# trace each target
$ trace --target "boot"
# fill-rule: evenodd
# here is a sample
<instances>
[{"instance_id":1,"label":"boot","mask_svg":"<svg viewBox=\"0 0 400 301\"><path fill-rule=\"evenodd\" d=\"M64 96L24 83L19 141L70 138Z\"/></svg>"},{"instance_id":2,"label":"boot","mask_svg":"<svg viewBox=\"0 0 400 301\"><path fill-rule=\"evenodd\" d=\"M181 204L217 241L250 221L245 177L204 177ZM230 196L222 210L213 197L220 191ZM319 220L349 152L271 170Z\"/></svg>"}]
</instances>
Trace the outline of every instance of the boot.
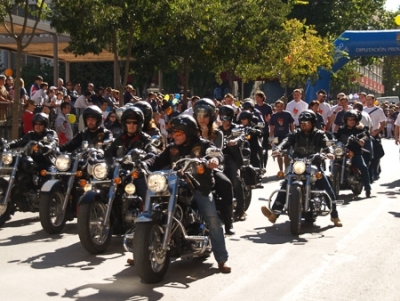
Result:
<instances>
[{"instance_id":1,"label":"boot","mask_svg":"<svg viewBox=\"0 0 400 301\"><path fill-rule=\"evenodd\" d=\"M232 214L233 210L232 205L226 207L226 211L224 217L225 230L225 234L230 235L234 235L235 233L235 231L233 227L232 218Z\"/></svg>"}]
</instances>

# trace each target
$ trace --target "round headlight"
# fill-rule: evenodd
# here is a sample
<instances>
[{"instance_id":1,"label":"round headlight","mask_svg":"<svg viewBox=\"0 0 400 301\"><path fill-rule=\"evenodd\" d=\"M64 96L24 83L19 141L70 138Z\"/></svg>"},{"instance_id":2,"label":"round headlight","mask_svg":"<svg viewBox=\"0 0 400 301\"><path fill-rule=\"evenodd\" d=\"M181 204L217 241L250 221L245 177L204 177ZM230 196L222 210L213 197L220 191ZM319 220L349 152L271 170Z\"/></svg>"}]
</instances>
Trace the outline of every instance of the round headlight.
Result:
<instances>
[{"instance_id":1,"label":"round headlight","mask_svg":"<svg viewBox=\"0 0 400 301\"><path fill-rule=\"evenodd\" d=\"M161 174L153 174L149 176L147 180L148 189L154 193L158 193L166 191L168 186L166 177Z\"/></svg>"},{"instance_id":2,"label":"round headlight","mask_svg":"<svg viewBox=\"0 0 400 301\"><path fill-rule=\"evenodd\" d=\"M69 169L71 165L71 159L68 155L60 154L56 159L55 165L57 169L57 170L61 171L65 171Z\"/></svg>"},{"instance_id":3,"label":"round headlight","mask_svg":"<svg viewBox=\"0 0 400 301\"><path fill-rule=\"evenodd\" d=\"M136 188L134 184L130 183L126 185L125 188L125 192L129 195L131 195L135 193L136 192Z\"/></svg>"},{"instance_id":4,"label":"round headlight","mask_svg":"<svg viewBox=\"0 0 400 301\"><path fill-rule=\"evenodd\" d=\"M84 192L87 192L91 190L92 188L92 184L88 184L90 183L86 184L83 188Z\"/></svg>"},{"instance_id":5,"label":"round headlight","mask_svg":"<svg viewBox=\"0 0 400 301\"><path fill-rule=\"evenodd\" d=\"M101 180L105 178L106 178L107 174L107 167L105 163L99 163L95 165L94 165L92 173L95 179L96 178L97 180Z\"/></svg>"},{"instance_id":6,"label":"round headlight","mask_svg":"<svg viewBox=\"0 0 400 301\"><path fill-rule=\"evenodd\" d=\"M343 148L342 147L338 147L334 149L334 152L335 156L343 156L344 152Z\"/></svg>"},{"instance_id":7,"label":"round headlight","mask_svg":"<svg viewBox=\"0 0 400 301\"><path fill-rule=\"evenodd\" d=\"M300 161L296 161L293 165L293 172L299 175L304 173L306 168L306 167L305 163Z\"/></svg>"},{"instance_id":8,"label":"round headlight","mask_svg":"<svg viewBox=\"0 0 400 301\"><path fill-rule=\"evenodd\" d=\"M12 153L10 152L4 152L2 155L2 160L3 164L7 165L11 164L13 160Z\"/></svg>"}]
</instances>

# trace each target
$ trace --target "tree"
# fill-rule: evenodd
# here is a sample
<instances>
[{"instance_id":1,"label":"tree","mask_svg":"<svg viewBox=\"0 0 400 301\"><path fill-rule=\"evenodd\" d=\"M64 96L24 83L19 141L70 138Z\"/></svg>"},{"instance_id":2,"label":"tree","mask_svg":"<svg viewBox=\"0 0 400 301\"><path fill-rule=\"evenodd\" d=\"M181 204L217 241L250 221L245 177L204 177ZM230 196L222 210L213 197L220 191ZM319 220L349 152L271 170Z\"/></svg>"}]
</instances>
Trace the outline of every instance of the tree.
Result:
<instances>
[{"instance_id":1,"label":"tree","mask_svg":"<svg viewBox=\"0 0 400 301\"><path fill-rule=\"evenodd\" d=\"M23 51L31 42L35 35L37 26L40 21L45 18L49 10L44 1L38 0L36 5L31 5L29 0L0 0L0 21L10 36L14 38L17 46L16 61L16 68L14 100L12 111L12 125L11 138L14 139L18 138L20 113L20 82L22 67L22 57ZM16 10L23 12L24 21L22 26L14 23L13 14ZM31 31L28 31L27 21L32 19L33 25ZM9 25L5 24L7 19ZM22 40L27 37L28 39Z\"/></svg>"}]
</instances>

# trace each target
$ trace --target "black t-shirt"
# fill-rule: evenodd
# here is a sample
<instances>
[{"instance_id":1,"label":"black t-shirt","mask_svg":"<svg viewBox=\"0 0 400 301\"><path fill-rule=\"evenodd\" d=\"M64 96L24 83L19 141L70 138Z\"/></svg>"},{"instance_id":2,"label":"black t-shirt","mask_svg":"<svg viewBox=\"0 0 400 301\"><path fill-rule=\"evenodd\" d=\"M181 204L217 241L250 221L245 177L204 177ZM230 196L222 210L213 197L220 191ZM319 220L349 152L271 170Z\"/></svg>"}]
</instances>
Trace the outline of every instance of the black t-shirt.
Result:
<instances>
[{"instance_id":1,"label":"black t-shirt","mask_svg":"<svg viewBox=\"0 0 400 301\"><path fill-rule=\"evenodd\" d=\"M287 135L289 133L290 129L290 123L294 123L294 119L291 113L287 111L283 111L281 112L272 114L269 124L274 127L274 136L277 137L283 137Z\"/></svg>"}]
</instances>

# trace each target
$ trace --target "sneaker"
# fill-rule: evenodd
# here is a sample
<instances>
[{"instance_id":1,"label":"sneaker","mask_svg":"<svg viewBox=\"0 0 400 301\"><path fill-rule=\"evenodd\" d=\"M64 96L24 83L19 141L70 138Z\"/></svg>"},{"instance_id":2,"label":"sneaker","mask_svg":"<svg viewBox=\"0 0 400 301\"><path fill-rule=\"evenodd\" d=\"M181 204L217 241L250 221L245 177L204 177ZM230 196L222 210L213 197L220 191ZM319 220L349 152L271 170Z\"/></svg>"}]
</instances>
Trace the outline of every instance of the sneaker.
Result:
<instances>
[{"instance_id":1,"label":"sneaker","mask_svg":"<svg viewBox=\"0 0 400 301\"><path fill-rule=\"evenodd\" d=\"M268 219L271 223L275 223L277 218L276 214L275 214L265 206L263 206L262 205L261 210L264 216L268 218Z\"/></svg>"},{"instance_id":2,"label":"sneaker","mask_svg":"<svg viewBox=\"0 0 400 301\"><path fill-rule=\"evenodd\" d=\"M335 227L341 227L343 226L341 220L338 218L331 218L331 220L334 224Z\"/></svg>"}]
</instances>

